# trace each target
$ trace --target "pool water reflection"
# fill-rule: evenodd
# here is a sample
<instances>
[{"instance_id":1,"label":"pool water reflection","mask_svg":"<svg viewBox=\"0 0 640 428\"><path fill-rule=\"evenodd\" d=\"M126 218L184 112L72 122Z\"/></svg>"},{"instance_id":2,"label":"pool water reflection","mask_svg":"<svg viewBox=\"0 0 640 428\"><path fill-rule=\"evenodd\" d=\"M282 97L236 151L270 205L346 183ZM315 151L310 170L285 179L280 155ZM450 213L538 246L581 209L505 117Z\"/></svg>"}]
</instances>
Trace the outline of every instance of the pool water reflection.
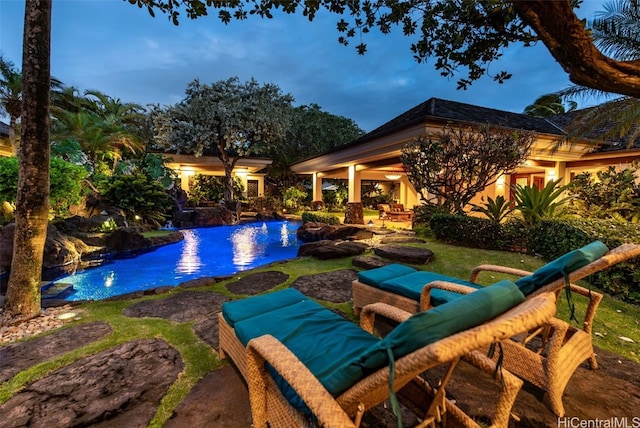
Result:
<instances>
[{"instance_id":1,"label":"pool water reflection","mask_svg":"<svg viewBox=\"0 0 640 428\"><path fill-rule=\"evenodd\" d=\"M296 232L300 224L296 222L282 221L270 221L231 226L225 226L180 230L185 239L178 243L167 245L150 252L131 259L120 259L98 267L85 270L56 280L57 283L73 284L74 292L65 300L98 300L135 291L149 289L164 285L175 286L182 282L202 277L227 275L277 261L295 257L298 249Z\"/></svg>"}]
</instances>

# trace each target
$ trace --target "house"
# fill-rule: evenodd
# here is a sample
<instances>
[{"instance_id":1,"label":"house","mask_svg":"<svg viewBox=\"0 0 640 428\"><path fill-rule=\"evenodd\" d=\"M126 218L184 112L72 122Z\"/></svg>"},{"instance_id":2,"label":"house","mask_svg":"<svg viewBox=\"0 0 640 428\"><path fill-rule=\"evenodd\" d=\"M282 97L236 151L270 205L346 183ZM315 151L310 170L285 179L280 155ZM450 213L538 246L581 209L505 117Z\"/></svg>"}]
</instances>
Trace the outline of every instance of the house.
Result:
<instances>
[{"instance_id":1,"label":"house","mask_svg":"<svg viewBox=\"0 0 640 428\"><path fill-rule=\"evenodd\" d=\"M177 173L180 179L181 188L188 192L191 186L191 181L194 176L198 174L220 176L225 176L224 166L217 156L207 154L197 157L193 155L181 154L172 154L162 153L167 160L166 165ZM268 158L260 157L243 157L238 159L234 169L232 175L240 179L245 190L242 196L250 198L264 196L265 188L265 182L264 178L266 174L259 172L271 164L272 160Z\"/></svg>"},{"instance_id":2,"label":"house","mask_svg":"<svg viewBox=\"0 0 640 428\"><path fill-rule=\"evenodd\" d=\"M12 156L12 151L10 142L9 137L9 125L1 121L0 122L0 156Z\"/></svg>"},{"instance_id":3,"label":"house","mask_svg":"<svg viewBox=\"0 0 640 428\"><path fill-rule=\"evenodd\" d=\"M593 141L579 141L569 147L563 146L554 151L554 147L566 134L565 130L571 115L560 115L549 118L536 117L436 98L430 98L356 140L335 150L300 161L291 166L295 173L312 175L313 191L313 201L319 201L322 197L322 180L326 178L348 179L348 204L360 204L361 184L363 180L378 180L385 186L396 182L398 202L409 208L420 204L419 195L408 180L400 160L401 150L412 139L421 135L441 132L444 125L459 126L472 124L496 126L534 131L537 137L529 157L512 175L498 177L494 185L490 186L472 202L478 203L481 196L495 197L501 195L508 198L512 184L544 186L547 181L561 177L566 184L576 174L586 171L594 172L612 165L623 167L640 157L640 149L610 144L594 145ZM347 213L346 222L359 223L361 219L357 217L351 219Z\"/></svg>"}]
</instances>

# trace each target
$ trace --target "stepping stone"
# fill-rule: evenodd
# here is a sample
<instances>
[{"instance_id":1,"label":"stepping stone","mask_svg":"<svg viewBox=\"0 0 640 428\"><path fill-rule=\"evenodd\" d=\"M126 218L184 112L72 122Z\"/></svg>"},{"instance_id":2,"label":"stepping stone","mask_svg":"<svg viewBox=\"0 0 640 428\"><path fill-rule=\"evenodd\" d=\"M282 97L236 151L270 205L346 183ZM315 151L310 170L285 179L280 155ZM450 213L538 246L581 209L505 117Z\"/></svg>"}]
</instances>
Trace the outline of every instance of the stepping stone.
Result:
<instances>
[{"instance_id":1,"label":"stepping stone","mask_svg":"<svg viewBox=\"0 0 640 428\"><path fill-rule=\"evenodd\" d=\"M372 256L365 256L362 255L358 256L354 256L352 260L352 266L368 270L381 267L387 265L391 263L390 261L386 261L380 258Z\"/></svg>"},{"instance_id":2,"label":"stepping stone","mask_svg":"<svg viewBox=\"0 0 640 428\"><path fill-rule=\"evenodd\" d=\"M335 303L342 303L351 300L351 289L352 281L357 279L357 271L350 269L343 269L335 271L299 277L294 282L291 287L310 297Z\"/></svg>"},{"instance_id":3,"label":"stepping stone","mask_svg":"<svg viewBox=\"0 0 640 428\"><path fill-rule=\"evenodd\" d=\"M220 369L208 374L197 383L174 411L170 419L164 424L162 428L181 428L185 427L194 428L227 428L248 427L252 426L251 412L247 388L230 364Z\"/></svg>"},{"instance_id":4,"label":"stepping stone","mask_svg":"<svg viewBox=\"0 0 640 428\"><path fill-rule=\"evenodd\" d=\"M418 265L427 264L434 258L434 253L430 250L423 248L394 245L381 245L373 249L374 253L378 256L401 263Z\"/></svg>"},{"instance_id":5,"label":"stepping stone","mask_svg":"<svg viewBox=\"0 0 640 428\"><path fill-rule=\"evenodd\" d=\"M0 383L8 380L22 370L53 358L57 356L99 340L112 332L111 326L103 322L91 322L64 329L52 334L32 340L0 346Z\"/></svg>"},{"instance_id":6,"label":"stepping stone","mask_svg":"<svg viewBox=\"0 0 640 428\"><path fill-rule=\"evenodd\" d=\"M130 306L123 311L124 315L130 317L157 317L166 319L177 322L188 322L197 320L203 317L214 317L216 313L220 311L222 303L230 300L228 297L218 293L206 291L184 291L163 299L151 300L140 302Z\"/></svg>"},{"instance_id":7,"label":"stepping stone","mask_svg":"<svg viewBox=\"0 0 640 428\"><path fill-rule=\"evenodd\" d=\"M230 283L226 285L227 290L234 294L249 295L259 294L275 287L285 282L289 277L289 275L278 271L268 271L266 272L260 272L247 275L234 282Z\"/></svg>"},{"instance_id":8,"label":"stepping stone","mask_svg":"<svg viewBox=\"0 0 640 428\"><path fill-rule=\"evenodd\" d=\"M162 399L184 368L180 354L161 339L142 339L123 344L82 359L59 369L28 385L0 406L0 421L11 421L11 426L54 427L89 426L96 427L146 427L153 418Z\"/></svg>"}]
</instances>

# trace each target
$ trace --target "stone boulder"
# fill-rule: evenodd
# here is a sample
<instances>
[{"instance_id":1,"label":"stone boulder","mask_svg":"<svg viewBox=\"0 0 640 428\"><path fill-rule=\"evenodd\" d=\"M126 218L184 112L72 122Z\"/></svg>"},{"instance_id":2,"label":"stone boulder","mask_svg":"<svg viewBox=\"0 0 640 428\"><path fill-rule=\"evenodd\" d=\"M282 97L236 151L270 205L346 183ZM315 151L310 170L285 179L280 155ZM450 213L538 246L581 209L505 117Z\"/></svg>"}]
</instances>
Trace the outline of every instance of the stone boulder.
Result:
<instances>
[{"instance_id":1,"label":"stone boulder","mask_svg":"<svg viewBox=\"0 0 640 428\"><path fill-rule=\"evenodd\" d=\"M119 228L108 235L106 239L106 246L120 256L134 255L142 251L149 249L152 245L152 241L149 239L144 237L142 234L135 230L127 228Z\"/></svg>"},{"instance_id":2,"label":"stone boulder","mask_svg":"<svg viewBox=\"0 0 640 428\"><path fill-rule=\"evenodd\" d=\"M160 339L140 339L122 344L87 357L53 371L42 378L26 385L18 392L0 406L0 414L5 422L10 421L11 426L52 427L90 426L95 427L146 427L154 417L161 401L185 367L179 352Z\"/></svg>"},{"instance_id":3,"label":"stone boulder","mask_svg":"<svg viewBox=\"0 0 640 428\"><path fill-rule=\"evenodd\" d=\"M230 210L222 204L209 207L200 207L192 209L188 209L181 211L177 211L174 215L172 222L175 227L183 228L225 225L233 224L237 223L236 213Z\"/></svg>"},{"instance_id":4,"label":"stone boulder","mask_svg":"<svg viewBox=\"0 0 640 428\"><path fill-rule=\"evenodd\" d=\"M325 240L359 240L370 239L374 236L372 231L364 227L349 225L330 225L319 222L308 222L300 226L297 232L297 238L302 242L313 242Z\"/></svg>"},{"instance_id":5,"label":"stone boulder","mask_svg":"<svg viewBox=\"0 0 640 428\"><path fill-rule=\"evenodd\" d=\"M378 256L401 263L419 265L428 263L433 260L434 254L430 249L423 248L395 245L380 245L374 249L374 253Z\"/></svg>"},{"instance_id":6,"label":"stone boulder","mask_svg":"<svg viewBox=\"0 0 640 428\"><path fill-rule=\"evenodd\" d=\"M378 257L372 256L359 255L352 258L352 266L360 268L367 270L381 267L387 265L391 263L390 261L386 261Z\"/></svg>"},{"instance_id":7,"label":"stone boulder","mask_svg":"<svg viewBox=\"0 0 640 428\"><path fill-rule=\"evenodd\" d=\"M47 238L45 242L43 261L43 270L58 270L63 273L69 270L74 270L81 262L83 258L90 258L95 255L100 253L103 249L99 247L90 246L77 238L60 233L55 225L49 224L47 228ZM0 229L0 267L4 270L9 271L11 265L13 249L13 242L15 230L15 223L10 223Z\"/></svg>"},{"instance_id":8,"label":"stone boulder","mask_svg":"<svg viewBox=\"0 0 640 428\"><path fill-rule=\"evenodd\" d=\"M306 243L300 246L298 251L297 256L301 257L306 256L312 256L322 260L341 258L358 255L364 253L369 247L367 244L353 241L343 241L339 242L328 240L322 240L322 241Z\"/></svg>"}]
</instances>

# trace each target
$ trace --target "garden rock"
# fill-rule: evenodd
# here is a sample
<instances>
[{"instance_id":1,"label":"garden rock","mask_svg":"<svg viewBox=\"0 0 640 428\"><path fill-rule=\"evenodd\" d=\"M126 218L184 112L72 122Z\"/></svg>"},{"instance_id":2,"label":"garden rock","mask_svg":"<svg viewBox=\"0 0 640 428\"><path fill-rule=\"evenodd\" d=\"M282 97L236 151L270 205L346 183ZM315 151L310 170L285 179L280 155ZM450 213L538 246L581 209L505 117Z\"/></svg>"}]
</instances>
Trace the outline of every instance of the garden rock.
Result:
<instances>
[{"instance_id":1,"label":"garden rock","mask_svg":"<svg viewBox=\"0 0 640 428\"><path fill-rule=\"evenodd\" d=\"M156 413L159 403L184 368L180 354L163 340L155 339L144 339L125 343L78 361L55 371L47 376L28 385L0 406L0 420L11 423L11 427L27 426L37 428L82 426L103 427L130 427L147 426Z\"/></svg>"},{"instance_id":2,"label":"garden rock","mask_svg":"<svg viewBox=\"0 0 640 428\"><path fill-rule=\"evenodd\" d=\"M177 322L186 322L193 321L205 316L212 317L221 310L221 306L223 302L229 301L229 298L218 293L202 291L185 291L163 299L142 301L124 309L123 314L130 317L158 317Z\"/></svg>"},{"instance_id":3,"label":"garden rock","mask_svg":"<svg viewBox=\"0 0 640 428\"><path fill-rule=\"evenodd\" d=\"M381 245L373 249L374 253L378 256L401 263L420 265L422 264L426 264L433 260L434 256L433 252L425 248L394 245Z\"/></svg>"},{"instance_id":4,"label":"garden rock","mask_svg":"<svg viewBox=\"0 0 640 428\"><path fill-rule=\"evenodd\" d=\"M152 247L152 241L149 239L144 237L141 233L136 230L127 228L120 228L110 233L106 238L106 243L107 247L116 253L121 255L134 254Z\"/></svg>"},{"instance_id":5,"label":"garden rock","mask_svg":"<svg viewBox=\"0 0 640 428\"><path fill-rule=\"evenodd\" d=\"M32 340L5 345L0 348L0 383L7 381L17 373L28 367L35 365L77 348L98 340L109 334L112 330L109 324L101 322L92 322L61 330L55 333Z\"/></svg>"},{"instance_id":6,"label":"garden rock","mask_svg":"<svg viewBox=\"0 0 640 428\"><path fill-rule=\"evenodd\" d=\"M54 225L49 224L47 228L47 237L45 243L43 259L43 270L51 271L56 270L56 277L64 273L75 270L81 262L83 257L88 257L96 252L100 252L101 248L89 246L79 239L60 233ZM15 229L15 223L10 223L0 229L0 268L9 272L11 264L13 249L13 240Z\"/></svg>"},{"instance_id":7,"label":"garden rock","mask_svg":"<svg viewBox=\"0 0 640 428\"><path fill-rule=\"evenodd\" d=\"M350 269L341 269L341 270L299 277L293 283L291 287L312 298L329 301L335 303L342 303L351 300L351 289L352 281L357 279L357 271Z\"/></svg>"},{"instance_id":8,"label":"garden rock","mask_svg":"<svg viewBox=\"0 0 640 428\"><path fill-rule=\"evenodd\" d=\"M267 272L262 272L258 275L252 274L247 275L234 282L230 283L226 285L227 290L235 294L241 294L246 295L259 294L285 282L290 276L286 274L278 271L269 271Z\"/></svg>"},{"instance_id":9,"label":"garden rock","mask_svg":"<svg viewBox=\"0 0 640 428\"><path fill-rule=\"evenodd\" d=\"M381 267L390 264L390 262L374 256L367 256L362 255L358 256L354 256L352 260L352 266L360 268L367 270Z\"/></svg>"},{"instance_id":10,"label":"garden rock","mask_svg":"<svg viewBox=\"0 0 640 428\"><path fill-rule=\"evenodd\" d=\"M383 244L410 243L426 243L426 240L414 236L398 235L393 236L387 236L381 239L380 243Z\"/></svg>"},{"instance_id":11,"label":"garden rock","mask_svg":"<svg viewBox=\"0 0 640 428\"><path fill-rule=\"evenodd\" d=\"M229 428L248 427L252 426L252 419L247 388L242 382L232 366L226 366L207 375L196 384L180 405L176 409L169 420L164 424L163 428L182 428L186 427L193 428ZM234 397L230 401L229 397Z\"/></svg>"},{"instance_id":12,"label":"garden rock","mask_svg":"<svg viewBox=\"0 0 640 428\"><path fill-rule=\"evenodd\" d=\"M329 240L322 240L324 241L313 242L304 244L299 247L297 255L300 257L307 256L312 256L323 260L348 257L363 254L370 246L364 243L349 241L337 242Z\"/></svg>"}]
</instances>

